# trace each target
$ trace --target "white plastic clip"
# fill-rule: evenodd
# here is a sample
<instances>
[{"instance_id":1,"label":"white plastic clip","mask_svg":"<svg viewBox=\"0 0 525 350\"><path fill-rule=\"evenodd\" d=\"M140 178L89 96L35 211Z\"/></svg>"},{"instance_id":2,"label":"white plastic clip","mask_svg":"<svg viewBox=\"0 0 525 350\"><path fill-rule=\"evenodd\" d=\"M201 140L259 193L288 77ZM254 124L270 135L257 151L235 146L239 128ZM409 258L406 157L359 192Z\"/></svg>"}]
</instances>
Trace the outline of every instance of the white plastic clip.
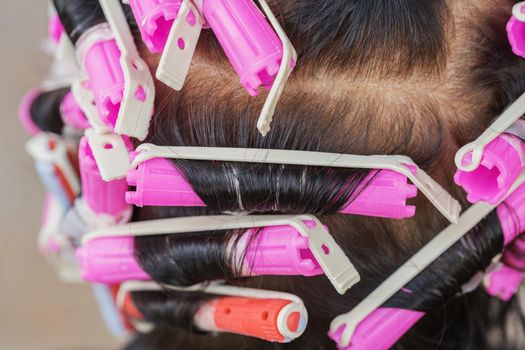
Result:
<instances>
[{"instance_id":1,"label":"white plastic clip","mask_svg":"<svg viewBox=\"0 0 525 350\"><path fill-rule=\"evenodd\" d=\"M147 135L150 123L154 110L154 106L155 90L153 80L147 65L139 55L119 0L99 0L100 4L107 20L112 30L121 53L120 62L123 71L125 83L124 88L123 97L114 131L119 134L131 136L143 140Z\"/></svg>"},{"instance_id":2,"label":"white plastic clip","mask_svg":"<svg viewBox=\"0 0 525 350\"><path fill-rule=\"evenodd\" d=\"M385 169L392 170L407 176L440 212L451 222L457 222L461 208L459 203L443 188L434 180L414 163L409 157L396 155L392 156L381 155L369 156L316 152L267 149L232 148L195 147L163 147L150 144L143 144L136 149L139 153L132 163L132 168L136 168L141 163L147 160L159 157L164 158L198 160L221 161L256 163L283 164L366 169Z\"/></svg>"},{"instance_id":3,"label":"white plastic clip","mask_svg":"<svg viewBox=\"0 0 525 350\"><path fill-rule=\"evenodd\" d=\"M37 161L42 161L52 164L59 169L73 196L75 197L79 195L81 190L79 178L75 170L72 166L68 156L68 145L59 137L49 133L40 133L29 140L26 145L26 151Z\"/></svg>"},{"instance_id":4,"label":"white plastic clip","mask_svg":"<svg viewBox=\"0 0 525 350\"><path fill-rule=\"evenodd\" d=\"M71 91L76 102L77 102L84 113L90 124L95 131L100 134L108 133L110 131L108 127L100 120L99 114L94 101L94 97L92 91L84 85L89 83L83 79L77 79L72 83L71 87Z\"/></svg>"},{"instance_id":5,"label":"white plastic clip","mask_svg":"<svg viewBox=\"0 0 525 350\"><path fill-rule=\"evenodd\" d=\"M198 292L222 296L228 296L258 299L270 299L287 300L291 302L286 308L289 310L281 312L277 320L278 328L285 338L290 341L299 337L304 331L306 327L308 319L308 314L303 302L299 297L294 294L274 291L233 286L223 284L219 282L214 282L207 284L200 284L189 287L183 288L167 285L160 285L154 282L128 281L121 285L117 294L116 300L117 306L120 310L124 310L126 295L136 292L164 292L168 290L183 292ZM295 330L291 330L286 323L286 318L281 316L290 314L294 312L299 313L303 319L299 327ZM138 322L139 328L144 329L152 328L142 322Z\"/></svg>"},{"instance_id":6,"label":"white plastic clip","mask_svg":"<svg viewBox=\"0 0 525 350\"><path fill-rule=\"evenodd\" d=\"M450 225L437 235L391 275L378 287L349 312L335 318L330 325L331 332L335 332L344 326L344 328L339 345L340 348L347 348L351 341L352 336L357 326L370 314L384 303L413 279L446 251L500 204L507 197L525 182L525 174L521 174L515 182L511 189L499 203L492 205L481 202L470 207L460 218L458 223Z\"/></svg>"},{"instance_id":7,"label":"white plastic clip","mask_svg":"<svg viewBox=\"0 0 525 350\"><path fill-rule=\"evenodd\" d=\"M178 15L172 27L156 73L156 78L177 91L183 87L203 25L206 23L202 13L202 5L201 0L184 0ZM294 63L297 62L297 53L286 34L265 0L258 0L265 14L282 42L283 48L283 58L276 78L263 106L257 122L257 127L260 133L264 136L269 132L276 106L283 92L286 83L292 71ZM193 13L195 18L189 17Z\"/></svg>"},{"instance_id":8,"label":"white plastic clip","mask_svg":"<svg viewBox=\"0 0 525 350\"><path fill-rule=\"evenodd\" d=\"M181 5L178 15L174 22L169 34L168 38L159 63L156 74L157 79L161 81L173 89L179 91L183 87L204 23L204 20L198 8L190 1L184 0ZM192 18L191 14L195 15Z\"/></svg>"},{"instance_id":9,"label":"white plastic clip","mask_svg":"<svg viewBox=\"0 0 525 350\"><path fill-rule=\"evenodd\" d=\"M512 14L517 20L521 22L525 22L525 13L522 12L523 7L525 6L525 2L520 2L516 4L515 4L512 9Z\"/></svg>"},{"instance_id":10,"label":"white plastic clip","mask_svg":"<svg viewBox=\"0 0 525 350\"><path fill-rule=\"evenodd\" d=\"M113 236L140 236L222 230L255 228L273 226L292 226L302 235L308 238L308 244L311 251L326 275L339 293L343 294L360 280L359 274L337 243L316 217L309 215L299 215L295 216L279 215L257 216L237 216L226 215L222 216L211 216L187 217L137 222L119 226L111 227L95 231L85 236L82 241L82 245L95 238ZM316 224L310 228L303 221L311 221Z\"/></svg>"},{"instance_id":11,"label":"white plastic clip","mask_svg":"<svg viewBox=\"0 0 525 350\"><path fill-rule=\"evenodd\" d=\"M125 177L129 169L129 153L123 138L122 136L114 134L99 134L93 129L87 129L85 132L90 148L91 148L101 176L104 181L109 181Z\"/></svg>"},{"instance_id":12,"label":"white plastic clip","mask_svg":"<svg viewBox=\"0 0 525 350\"><path fill-rule=\"evenodd\" d=\"M502 133L512 126L517 120L525 114L525 92L507 108L476 140L464 146L456 153L455 162L458 169L468 172L475 170L480 164L484 149L486 146ZM470 163L467 162L466 155L472 154Z\"/></svg>"}]
</instances>

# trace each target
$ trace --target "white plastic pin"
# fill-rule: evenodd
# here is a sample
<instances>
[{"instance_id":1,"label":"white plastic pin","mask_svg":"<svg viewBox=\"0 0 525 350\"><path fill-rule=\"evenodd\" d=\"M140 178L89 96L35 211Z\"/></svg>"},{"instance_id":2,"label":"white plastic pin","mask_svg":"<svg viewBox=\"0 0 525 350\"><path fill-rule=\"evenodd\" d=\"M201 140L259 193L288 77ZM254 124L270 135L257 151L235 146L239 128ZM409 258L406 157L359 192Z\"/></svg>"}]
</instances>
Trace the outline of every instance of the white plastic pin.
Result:
<instances>
[{"instance_id":1,"label":"white plastic pin","mask_svg":"<svg viewBox=\"0 0 525 350\"><path fill-rule=\"evenodd\" d=\"M340 348L347 348L351 341L354 332L359 323L405 286L421 272L459 240L502 202L525 181L525 174L521 174L514 183L511 189L501 201L493 205L481 202L470 207L459 219L458 223L450 225L442 231L385 280L382 284L371 293L349 312L336 317L332 322L330 328L331 332L336 333L342 326L344 328L339 345Z\"/></svg>"},{"instance_id":2,"label":"white plastic pin","mask_svg":"<svg viewBox=\"0 0 525 350\"><path fill-rule=\"evenodd\" d=\"M77 79L72 83L71 87L71 91L73 95L75 100L79 105L92 127L97 133L102 134L110 132L110 130L100 119L99 114L94 101L94 97L92 92L86 85L89 83L84 79Z\"/></svg>"},{"instance_id":3,"label":"white plastic pin","mask_svg":"<svg viewBox=\"0 0 525 350\"><path fill-rule=\"evenodd\" d=\"M202 13L202 0L184 0L179 11L179 15L175 20L171 30L157 70L156 77L167 85L176 90L182 89L189 69L200 34L205 23L205 19ZM257 127L260 133L264 136L269 132L276 106L282 94L287 81L297 60L297 53L279 22L267 4L265 0L258 0L261 7L274 29L282 43L283 51L283 56L278 73L270 91L267 96L257 122Z\"/></svg>"},{"instance_id":4,"label":"white plastic pin","mask_svg":"<svg viewBox=\"0 0 525 350\"><path fill-rule=\"evenodd\" d=\"M120 108L115 127L115 131L119 134L133 137L143 140L147 135L150 123L154 110L155 89L153 79L147 65L140 56L137 50L124 13L119 0L99 0L100 4L114 35L121 54L120 61L125 80L123 98Z\"/></svg>"},{"instance_id":5,"label":"white plastic pin","mask_svg":"<svg viewBox=\"0 0 525 350\"><path fill-rule=\"evenodd\" d=\"M132 168L137 168L140 163L157 157L164 158L219 161L300 165L366 169L385 169L392 170L407 176L440 212L451 222L457 222L461 208L459 202L426 173L415 164L409 157L396 155L389 156L385 155L366 156L358 155L285 150L265 149L231 148L193 147L163 147L150 144L143 144L136 149L139 153L132 163Z\"/></svg>"},{"instance_id":6,"label":"white plastic pin","mask_svg":"<svg viewBox=\"0 0 525 350\"><path fill-rule=\"evenodd\" d=\"M275 226L291 226L308 239L309 248L328 278L339 293L343 294L360 280L359 274L342 250L322 224L316 217L309 215L300 215L294 216L280 215L258 216L240 216L225 215L221 216L211 216L189 217L137 222L98 230L87 235L83 238L82 245L90 240L101 237L116 236L140 236L208 231L217 230L242 229ZM310 228L303 221L310 221L316 224Z\"/></svg>"},{"instance_id":7,"label":"white plastic pin","mask_svg":"<svg viewBox=\"0 0 525 350\"><path fill-rule=\"evenodd\" d=\"M513 123L514 123L525 114L525 92L507 108L476 140L464 146L456 153L455 162L458 169L468 172L475 170L480 164L483 154L484 148L497 137L511 127ZM467 156L471 153L471 161L467 163Z\"/></svg>"},{"instance_id":8,"label":"white plastic pin","mask_svg":"<svg viewBox=\"0 0 525 350\"><path fill-rule=\"evenodd\" d=\"M96 162L99 168L102 179L106 181L109 181L125 177L129 169L129 152L125 142L122 136L114 134L99 134L93 129L87 129L84 134L88 139L89 144L94 156Z\"/></svg>"}]
</instances>

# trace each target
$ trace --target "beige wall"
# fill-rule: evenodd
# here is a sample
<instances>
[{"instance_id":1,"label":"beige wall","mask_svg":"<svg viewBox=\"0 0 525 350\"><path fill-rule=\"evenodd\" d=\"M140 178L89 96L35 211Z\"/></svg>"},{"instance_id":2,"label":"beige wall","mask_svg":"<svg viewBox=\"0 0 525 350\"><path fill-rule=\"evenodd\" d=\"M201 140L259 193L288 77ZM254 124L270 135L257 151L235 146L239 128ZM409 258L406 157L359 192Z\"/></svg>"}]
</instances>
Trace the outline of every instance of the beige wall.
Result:
<instances>
[{"instance_id":1,"label":"beige wall","mask_svg":"<svg viewBox=\"0 0 525 350\"><path fill-rule=\"evenodd\" d=\"M38 49L46 35L47 2L40 0L3 1L0 16L0 104L3 122L0 128L0 193L1 197L0 224L0 349L18 350L33 349L118 349L117 343L105 332L90 290L87 286L64 285L59 282L50 267L36 251L36 238L43 201L43 190L35 173L31 159L25 154L24 143L28 138L17 122L16 113L17 104L24 92L31 87L39 84L48 69L49 58Z\"/></svg>"}]
</instances>

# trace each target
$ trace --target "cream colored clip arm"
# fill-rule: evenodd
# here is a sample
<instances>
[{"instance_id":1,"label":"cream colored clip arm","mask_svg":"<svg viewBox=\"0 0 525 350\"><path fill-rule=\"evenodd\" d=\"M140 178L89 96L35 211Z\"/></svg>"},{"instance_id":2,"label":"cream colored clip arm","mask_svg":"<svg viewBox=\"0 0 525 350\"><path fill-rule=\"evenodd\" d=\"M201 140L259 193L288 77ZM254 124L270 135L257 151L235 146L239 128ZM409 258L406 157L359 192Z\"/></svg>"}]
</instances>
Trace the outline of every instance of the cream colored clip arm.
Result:
<instances>
[{"instance_id":1,"label":"cream colored clip arm","mask_svg":"<svg viewBox=\"0 0 525 350\"><path fill-rule=\"evenodd\" d=\"M360 280L359 274L348 258L323 225L315 216L307 215L290 216L282 215L255 216L239 215L226 215L222 216L210 216L188 217L136 222L124 225L107 228L90 233L83 238L83 244L95 238L113 236L140 236L208 231L217 230L242 229L287 225L293 227L302 235L308 238L308 244L311 251L328 278L339 293L343 294ZM309 228L303 221L311 221L315 223L315 227Z\"/></svg>"},{"instance_id":2,"label":"cream colored clip arm","mask_svg":"<svg viewBox=\"0 0 525 350\"><path fill-rule=\"evenodd\" d=\"M520 2L516 4L515 4L512 9L512 14L517 20L521 22L525 22L525 13L522 12L522 8L525 6L525 2Z\"/></svg>"},{"instance_id":3,"label":"cream colored clip arm","mask_svg":"<svg viewBox=\"0 0 525 350\"><path fill-rule=\"evenodd\" d=\"M135 169L141 163L150 159L159 157L164 158L198 160L283 164L313 166L350 168L371 169L387 169L406 175L440 212L451 222L457 222L461 208L459 203L433 179L416 165L408 156L388 156L384 155L368 156L328 153L303 151L233 148L189 147L163 147L150 144L143 144L137 148L138 154L131 166Z\"/></svg>"},{"instance_id":4,"label":"cream colored clip arm","mask_svg":"<svg viewBox=\"0 0 525 350\"><path fill-rule=\"evenodd\" d=\"M349 346L353 334L357 326L370 314L398 292L402 288L406 285L454 244L458 241L469 231L500 204L491 205L481 202L470 207L460 218L458 223L449 225L390 276L377 288L348 313L336 317L332 322L330 328L332 332L336 332L340 327L345 326L339 345L342 349ZM505 197L506 198L522 184L525 182L525 175L521 174ZM503 198L500 203L505 200Z\"/></svg>"},{"instance_id":5,"label":"cream colored clip arm","mask_svg":"<svg viewBox=\"0 0 525 350\"><path fill-rule=\"evenodd\" d=\"M114 35L121 54L120 61L125 80L123 98L120 108L115 129L118 134L131 136L143 140L147 135L149 126L153 113L155 93L155 88L151 74L147 65L140 56L136 47L124 13L119 0L99 0L102 9Z\"/></svg>"},{"instance_id":6,"label":"cream colored clip arm","mask_svg":"<svg viewBox=\"0 0 525 350\"><path fill-rule=\"evenodd\" d=\"M506 131L516 121L525 114L525 92L505 110L476 140L464 146L456 153L455 162L458 169L469 172L475 170L480 164L484 149L487 145L502 133ZM467 162L466 156L471 153L472 157L470 163Z\"/></svg>"}]
</instances>

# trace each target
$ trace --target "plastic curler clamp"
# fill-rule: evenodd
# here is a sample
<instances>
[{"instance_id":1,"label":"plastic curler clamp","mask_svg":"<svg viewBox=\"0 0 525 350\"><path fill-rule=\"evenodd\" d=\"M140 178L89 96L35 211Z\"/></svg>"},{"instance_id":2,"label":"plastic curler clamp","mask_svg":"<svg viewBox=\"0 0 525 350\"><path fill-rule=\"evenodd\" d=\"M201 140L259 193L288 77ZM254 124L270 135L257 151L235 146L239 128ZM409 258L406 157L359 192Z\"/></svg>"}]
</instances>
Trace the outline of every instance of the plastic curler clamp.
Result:
<instances>
[{"instance_id":1,"label":"plastic curler clamp","mask_svg":"<svg viewBox=\"0 0 525 350\"><path fill-rule=\"evenodd\" d=\"M64 123L78 129L86 129L90 127L90 124L81 108L74 98L73 94L70 92L65 96L60 105L60 112L62 119Z\"/></svg>"},{"instance_id":2,"label":"plastic curler clamp","mask_svg":"<svg viewBox=\"0 0 525 350\"><path fill-rule=\"evenodd\" d=\"M136 187L133 191L129 191L126 195L126 201L139 207L146 206L206 206L174 164L164 158L153 158L138 165L137 169L133 169L128 172L128 185ZM407 204L406 200L417 196L417 186L408 183L407 176L390 170L383 170L378 172L373 172L365 182L367 186L357 190L358 195L350 201L346 207L342 209L340 213L400 219L414 216L416 208ZM137 156L136 151L132 157Z\"/></svg>"},{"instance_id":3,"label":"plastic curler clamp","mask_svg":"<svg viewBox=\"0 0 525 350\"><path fill-rule=\"evenodd\" d=\"M292 341L286 334L293 333L303 333L306 326L306 311L302 305L299 306L291 301L287 300L273 299L258 299L238 297L225 297L214 300L210 306L215 309L214 316L214 321L217 328L220 331L256 337L271 342L280 342L282 343Z\"/></svg>"}]
</instances>

